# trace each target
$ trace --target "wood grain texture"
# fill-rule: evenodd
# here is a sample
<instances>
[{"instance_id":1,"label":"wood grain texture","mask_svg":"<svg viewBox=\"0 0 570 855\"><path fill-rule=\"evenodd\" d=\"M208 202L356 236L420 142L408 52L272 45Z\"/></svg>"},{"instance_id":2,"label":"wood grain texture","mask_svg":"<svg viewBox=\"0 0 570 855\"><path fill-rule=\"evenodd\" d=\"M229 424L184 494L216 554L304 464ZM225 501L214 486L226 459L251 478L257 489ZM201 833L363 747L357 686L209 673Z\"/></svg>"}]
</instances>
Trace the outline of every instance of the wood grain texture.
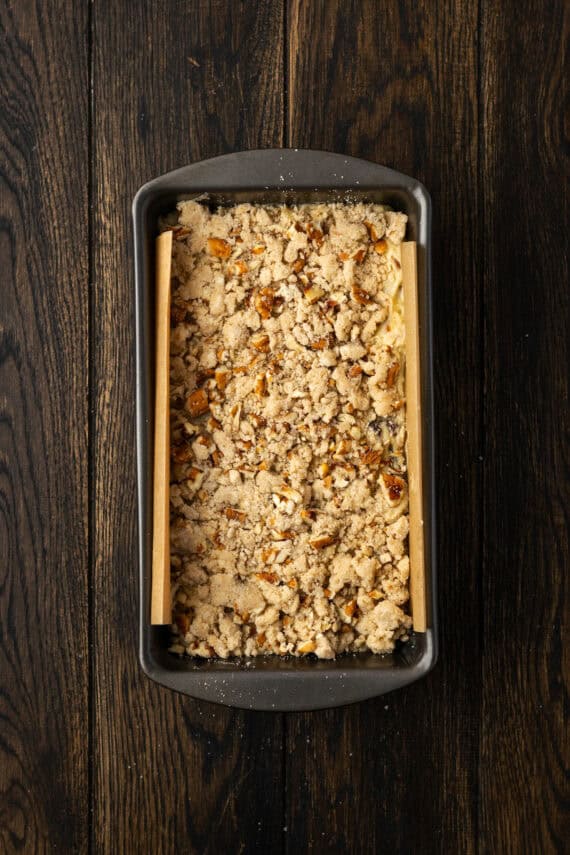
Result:
<instances>
[{"instance_id":1,"label":"wood grain texture","mask_svg":"<svg viewBox=\"0 0 570 855\"><path fill-rule=\"evenodd\" d=\"M154 624L170 624L172 620L170 573L170 424L169 391L171 284L172 252L172 231L166 231L156 238L156 353L154 461L152 567L150 622Z\"/></svg>"},{"instance_id":2,"label":"wood grain texture","mask_svg":"<svg viewBox=\"0 0 570 855\"><path fill-rule=\"evenodd\" d=\"M65 2L0 4L0 315L0 851L5 852L87 852L88 831L87 482L88 301L87 168L87 8Z\"/></svg>"},{"instance_id":3,"label":"wood grain texture","mask_svg":"<svg viewBox=\"0 0 570 855\"><path fill-rule=\"evenodd\" d=\"M137 551L135 537L133 302L129 207L134 193L145 180L195 160L237 149L281 145L283 124L282 73L282 7L270 1L227 2L173 2L140 4L134 16L128 3L105 2L94 4L94 304L96 405L95 420L95 579L94 684L95 746L93 851L100 853L160 852L210 853L255 851L279 853L282 834L282 717L234 711L193 701L152 684L142 675L137 660Z\"/></svg>"},{"instance_id":4,"label":"wood grain texture","mask_svg":"<svg viewBox=\"0 0 570 855\"><path fill-rule=\"evenodd\" d=\"M409 510L410 604L414 631L425 632L427 628L425 558L424 553L423 488L422 453L422 438L423 428L421 403L422 397L421 387L417 265L417 246L415 241L404 241L401 246L402 285L404 299L404 320L406 335L406 354L405 358L406 396L407 446L409 492Z\"/></svg>"},{"instance_id":5,"label":"wood grain texture","mask_svg":"<svg viewBox=\"0 0 570 855\"><path fill-rule=\"evenodd\" d=\"M568 249L570 150L567 124L570 70L567 51L570 32L570 6L562 1L546 4L528 1L483 4L482 33L482 101L485 106L482 126L484 188L486 351L485 421L486 425L485 471L484 610L483 702L481 736L481 847L484 852L554 853L567 851L570 834L568 807L568 640L562 637L569 620L568 571L570 564L570 469L569 348L570 308Z\"/></svg>"},{"instance_id":6,"label":"wood grain texture","mask_svg":"<svg viewBox=\"0 0 570 855\"><path fill-rule=\"evenodd\" d=\"M568 5L561 0L442 0L438 3L376 0L172 0L154 3L0 0L0 851L11 853L300 853L558 853L567 848L567 653L562 642L568 614L570 472L568 230ZM133 305L130 202L140 183L177 166L226 151L285 144L343 151L392 166L425 181L434 203L434 274L441 660L424 683L347 709L285 716L229 710L175 695L144 679L137 662L137 562L135 528Z\"/></svg>"},{"instance_id":7,"label":"wood grain texture","mask_svg":"<svg viewBox=\"0 0 570 855\"><path fill-rule=\"evenodd\" d=\"M477 214L479 196L477 126L478 63L477 6L464 0L449 0L436 4L333 0L313 3L291 0L288 5L289 141L292 146L322 148L361 156L394 167L423 181L432 195L434 219L434 259L437 492L439 582L442 659L427 680L391 696L343 710L291 717L288 721L287 807L288 851L341 851L356 853L438 851L470 853L477 849L478 747L480 692L479 576L481 559L481 450L482 366L481 283L476 264L481 252L481 231Z\"/></svg>"}]
</instances>

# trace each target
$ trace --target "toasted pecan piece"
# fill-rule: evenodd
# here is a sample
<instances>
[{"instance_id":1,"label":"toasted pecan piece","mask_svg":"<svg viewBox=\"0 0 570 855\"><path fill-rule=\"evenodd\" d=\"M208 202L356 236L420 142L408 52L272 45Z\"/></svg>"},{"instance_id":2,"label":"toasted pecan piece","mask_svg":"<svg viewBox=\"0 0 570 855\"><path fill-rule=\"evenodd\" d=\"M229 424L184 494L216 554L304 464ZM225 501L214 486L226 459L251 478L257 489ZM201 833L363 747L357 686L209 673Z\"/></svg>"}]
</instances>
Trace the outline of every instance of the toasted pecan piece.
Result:
<instances>
[{"instance_id":1,"label":"toasted pecan piece","mask_svg":"<svg viewBox=\"0 0 570 855\"><path fill-rule=\"evenodd\" d=\"M323 244L324 240L323 232L319 229L315 227L311 224L307 228L307 233L310 240L311 240L319 247Z\"/></svg>"},{"instance_id":2,"label":"toasted pecan piece","mask_svg":"<svg viewBox=\"0 0 570 855\"><path fill-rule=\"evenodd\" d=\"M256 350L263 353L268 353L270 348L270 341L268 335L264 333L258 333L251 338L251 346Z\"/></svg>"},{"instance_id":3,"label":"toasted pecan piece","mask_svg":"<svg viewBox=\"0 0 570 855\"><path fill-rule=\"evenodd\" d=\"M377 233L375 228L373 224L368 221L364 221L364 225L368 232L369 237L372 242L377 242Z\"/></svg>"},{"instance_id":4,"label":"toasted pecan piece","mask_svg":"<svg viewBox=\"0 0 570 855\"><path fill-rule=\"evenodd\" d=\"M229 507L224 509L224 513L226 517L231 520L235 520L243 523L246 519L246 513L234 508Z\"/></svg>"},{"instance_id":5,"label":"toasted pecan piece","mask_svg":"<svg viewBox=\"0 0 570 855\"><path fill-rule=\"evenodd\" d=\"M355 284L352 284L352 296L355 301L361 305L367 305L374 302L373 297L366 291Z\"/></svg>"},{"instance_id":6,"label":"toasted pecan piece","mask_svg":"<svg viewBox=\"0 0 570 855\"><path fill-rule=\"evenodd\" d=\"M265 396L267 392L267 378L265 373L257 375L254 390L257 395L261 397Z\"/></svg>"},{"instance_id":7,"label":"toasted pecan piece","mask_svg":"<svg viewBox=\"0 0 570 855\"><path fill-rule=\"evenodd\" d=\"M196 417L206 413L209 409L209 403L207 394L204 389L198 389L191 393L186 402L186 408L192 417Z\"/></svg>"},{"instance_id":8,"label":"toasted pecan piece","mask_svg":"<svg viewBox=\"0 0 570 855\"><path fill-rule=\"evenodd\" d=\"M295 531L289 530L277 530L273 529L271 532L272 539L277 542L295 539L296 535Z\"/></svg>"},{"instance_id":9,"label":"toasted pecan piece","mask_svg":"<svg viewBox=\"0 0 570 855\"><path fill-rule=\"evenodd\" d=\"M275 300L275 293L273 289L269 287L263 287L255 294L254 301L254 305L256 310L263 320L271 317L273 307Z\"/></svg>"},{"instance_id":10,"label":"toasted pecan piece","mask_svg":"<svg viewBox=\"0 0 570 855\"><path fill-rule=\"evenodd\" d=\"M215 370L215 380L217 388L221 391L225 389L230 378L230 372L225 370Z\"/></svg>"},{"instance_id":11,"label":"toasted pecan piece","mask_svg":"<svg viewBox=\"0 0 570 855\"><path fill-rule=\"evenodd\" d=\"M389 497L391 501L397 501L400 499L405 487L406 482L401 478L391 473L382 473L382 477L385 485L388 490Z\"/></svg>"},{"instance_id":12,"label":"toasted pecan piece","mask_svg":"<svg viewBox=\"0 0 570 855\"><path fill-rule=\"evenodd\" d=\"M303 289L304 298L311 304L313 304L316 302L325 294L324 290L317 285L310 285Z\"/></svg>"},{"instance_id":13,"label":"toasted pecan piece","mask_svg":"<svg viewBox=\"0 0 570 855\"><path fill-rule=\"evenodd\" d=\"M207 252L211 255L221 259L227 259L231 254L232 249L230 244L225 240L221 238L212 237L207 239Z\"/></svg>"},{"instance_id":14,"label":"toasted pecan piece","mask_svg":"<svg viewBox=\"0 0 570 855\"><path fill-rule=\"evenodd\" d=\"M351 600L345 605L344 610L345 614L349 617L353 617L357 609L357 604L355 600Z\"/></svg>"},{"instance_id":15,"label":"toasted pecan piece","mask_svg":"<svg viewBox=\"0 0 570 855\"><path fill-rule=\"evenodd\" d=\"M399 362L394 362L390 367L387 373L386 384L388 388L392 388L394 384L400 369L400 365Z\"/></svg>"},{"instance_id":16,"label":"toasted pecan piece","mask_svg":"<svg viewBox=\"0 0 570 855\"><path fill-rule=\"evenodd\" d=\"M316 650L316 646L315 642L310 641L302 644L298 647L298 652L302 654L308 654L313 652Z\"/></svg>"},{"instance_id":17,"label":"toasted pecan piece","mask_svg":"<svg viewBox=\"0 0 570 855\"><path fill-rule=\"evenodd\" d=\"M293 262L292 266L292 270L296 273L300 273L303 269L305 267L306 261L304 254L300 251L298 258Z\"/></svg>"},{"instance_id":18,"label":"toasted pecan piece","mask_svg":"<svg viewBox=\"0 0 570 855\"><path fill-rule=\"evenodd\" d=\"M334 535L323 535L315 539L309 541L310 546L316 550L320 550L332 545L338 542L338 538Z\"/></svg>"},{"instance_id":19,"label":"toasted pecan piece","mask_svg":"<svg viewBox=\"0 0 570 855\"><path fill-rule=\"evenodd\" d=\"M362 452L361 458L361 462L363 465L372 466L378 465L382 460L383 453L382 450L378 450L367 448Z\"/></svg>"},{"instance_id":20,"label":"toasted pecan piece","mask_svg":"<svg viewBox=\"0 0 570 855\"><path fill-rule=\"evenodd\" d=\"M172 446L171 449L171 456L173 460L177 463L182 463L189 462L193 457L193 453L191 447L185 444L184 445Z\"/></svg>"},{"instance_id":21,"label":"toasted pecan piece","mask_svg":"<svg viewBox=\"0 0 570 855\"><path fill-rule=\"evenodd\" d=\"M267 571L263 571L255 574L256 578L262 581L266 581L271 583L275 583L279 581L279 577L276 573Z\"/></svg>"}]
</instances>

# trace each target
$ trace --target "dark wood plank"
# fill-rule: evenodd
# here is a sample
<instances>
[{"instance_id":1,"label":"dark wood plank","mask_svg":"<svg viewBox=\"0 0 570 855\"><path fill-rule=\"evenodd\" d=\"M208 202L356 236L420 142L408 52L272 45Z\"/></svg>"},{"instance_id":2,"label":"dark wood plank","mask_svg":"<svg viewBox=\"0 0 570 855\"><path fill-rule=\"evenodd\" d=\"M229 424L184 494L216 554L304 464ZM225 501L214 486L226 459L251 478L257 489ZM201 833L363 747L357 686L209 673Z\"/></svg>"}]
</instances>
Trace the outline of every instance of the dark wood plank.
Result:
<instances>
[{"instance_id":1,"label":"dark wood plank","mask_svg":"<svg viewBox=\"0 0 570 855\"><path fill-rule=\"evenodd\" d=\"M438 489L438 542L442 656L436 670L426 681L389 696L347 709L293 717L288 722L287 802L288 850L292 852L474 852L477 845L477 770L480 660L479 610L482 375L481 330L481 289L476 267L481 251L481 230L478 219L477 121L477 5L463 0L449 0L436 4L333 0L311 3L289 0L289 143L294 146L329 149L369 158L416 176L426 184L434 200L435 356Z\"/></svg>"},{"instance_id":2,"label":"dark wood plank","mask_svg":"<svg viewBox=\"0 0 570 855\"><path fill-rule=\"evenodd\" d=\"M483 3L482 57L485 242L486 372L485 418L486 422L485 489L483 713L481 737L481 828L483 852L565 852L570 835L567 806L568 731L565 714L570 673L563 651L563 630L569 614L567 575L570 566L569 527L570 491L569 342L570 316L568 227L570 210L568 187L568 128L563 125L564 105L568 103L570 71L566 52L570 30L570 7L564 2L524 2Z\"/></svg>"},{"instance_id":3,"label":"dark wood plank","mask_svg":"<svg viewBox=\"0 0 570 855\"><path fill-rule=\"evenodd\" d=\"M135 522L133 307L129 204L137 188L146 180L191 161L238 149L281 144L283 123L282 84L282 6L269 0L240 2L138 3L135 15L128 3L105 2L94 4L95 302L96 355L95 580L94 696L95 711L94 852L280 852L282 836L282 717L240 712L193 701L157 687L142 676L137 663L137 584Z\"/></svg>"},{"instance_id":4,"label":"dark wood plank","mask_svg":"<svg viewBox=\"0 0 570 855\"><path fill-rule=\"evenodd\" d=\"M0 707L0 851L5 852L87 852L88 814L87 488L88 295L87 124L88 107L87 4L25 2L0 4L1 62L0 69Z\"/></svg>"}]
</instances>

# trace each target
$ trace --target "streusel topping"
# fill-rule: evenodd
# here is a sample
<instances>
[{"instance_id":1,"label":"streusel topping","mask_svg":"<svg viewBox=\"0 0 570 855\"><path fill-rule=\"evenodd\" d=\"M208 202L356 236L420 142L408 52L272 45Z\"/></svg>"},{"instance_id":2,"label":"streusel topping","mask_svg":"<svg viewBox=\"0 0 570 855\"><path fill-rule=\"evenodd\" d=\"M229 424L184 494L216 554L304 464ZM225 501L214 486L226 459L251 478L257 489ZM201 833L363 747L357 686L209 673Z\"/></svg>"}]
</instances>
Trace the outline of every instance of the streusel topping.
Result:
<instances>
[{"instance_id":1,"label":"streusel topping","mask_svg":"<svg viewBox=\"0 0 570 855\"><path fill-rule=\"evenodd\" d=\"M309 653L327 659L344 652L390 652L412 624L404 609L409 597L408 508L405 445L404 350L400 252L407 216L373 204L314 204L295 207L242 205L212 211L197 202L185 202L163 227L174 230L171 351L171 549L174 651L202 657Z\"/></svg>"}]
</instances>

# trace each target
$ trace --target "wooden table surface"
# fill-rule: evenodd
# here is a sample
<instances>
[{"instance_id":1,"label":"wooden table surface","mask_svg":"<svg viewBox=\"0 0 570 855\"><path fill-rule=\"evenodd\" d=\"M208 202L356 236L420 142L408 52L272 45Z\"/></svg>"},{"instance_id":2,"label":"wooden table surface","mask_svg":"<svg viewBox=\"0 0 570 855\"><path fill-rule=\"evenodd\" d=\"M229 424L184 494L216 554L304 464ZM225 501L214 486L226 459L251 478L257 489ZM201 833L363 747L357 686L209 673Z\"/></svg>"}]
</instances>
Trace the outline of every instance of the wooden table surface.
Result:
<instances>
[{"instance_id":1,"label":"wooden table surface","mask_svg":"<svg viewBox=\"0 0 570 855\"><path fill-rule=\"evenodd\" d=\"M547 853L562 852L568 838L565 623L568 613L570 470L569 460L568 67L569 5L562 0L390 0L120 0L0 0L0 848L1 852L138 853ZM425 680L399 692L344 709L288 715L237 711L178 696L146 680L138 666L131 199L142 182L186 163L233 150L285 146L327 149L368 158L415 176L427 185L433 198L440 662Z\"/></svg>"}]
</instances>

